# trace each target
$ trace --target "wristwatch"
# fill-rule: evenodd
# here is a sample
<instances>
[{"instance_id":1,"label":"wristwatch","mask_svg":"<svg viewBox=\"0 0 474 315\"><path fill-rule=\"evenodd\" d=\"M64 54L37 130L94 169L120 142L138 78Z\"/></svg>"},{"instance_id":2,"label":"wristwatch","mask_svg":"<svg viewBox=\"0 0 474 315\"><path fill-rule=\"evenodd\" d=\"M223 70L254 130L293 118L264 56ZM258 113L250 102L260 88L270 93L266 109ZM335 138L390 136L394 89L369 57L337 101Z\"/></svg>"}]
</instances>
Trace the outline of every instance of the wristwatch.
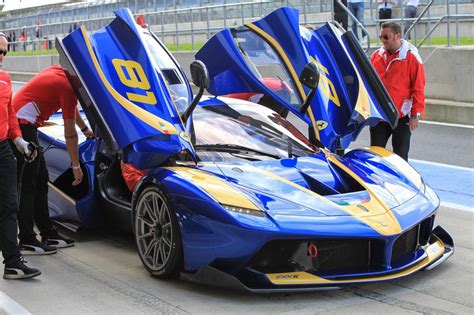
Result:
<instances>
[{"instance_id":1,"label":"wristwatch","mask_svg":"<svg viewBox=\"0 0 474 315\"><path fill-rule=\"evenodd\" d=\"M419 120L421 116L421 113L417 112L418 113L412 114L411 113L410 118L415 118Z\"/></svg>"}]
</instances>

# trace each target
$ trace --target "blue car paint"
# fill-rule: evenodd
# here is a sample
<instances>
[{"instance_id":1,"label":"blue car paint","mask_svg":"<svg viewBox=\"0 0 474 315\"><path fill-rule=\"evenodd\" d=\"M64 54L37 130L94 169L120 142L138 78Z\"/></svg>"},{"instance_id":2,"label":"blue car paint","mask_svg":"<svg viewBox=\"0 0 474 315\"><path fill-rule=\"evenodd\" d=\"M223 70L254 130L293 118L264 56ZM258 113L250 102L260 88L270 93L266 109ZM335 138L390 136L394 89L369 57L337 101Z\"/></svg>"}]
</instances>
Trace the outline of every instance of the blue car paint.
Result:
<instances>
[{"instance_id":1,"label":"blue car paint","mask_svg":"<svg viewBox=\"0 0 474 315\"><path fill-rule=\"evenodd\" d=\"M191 144L180 136L185 130L168 91L166 84L148 55L134 48L145 46L143 39L127 10L118 10L116 19L104 29L93 33L86 40L85 33L81 28L75 31L61 41L73 61L75 68L80 70L82 81L89 92L94 103L111 134L117 151L120 151L125 162L131 163L139 168L149 168L161 164L170 156L186 148L193 154L193 150ZM149 89L135 88L122 84L119 75L121 70L125 76L125 80L132 80L124 74L128 69L124 66L117 66L112 64L111 60L120 60L133 67L135 72L138 66L143 70L148 82ZM156 104L149 104L138 102L132 103L127 99L131 94L140 95L150 92L156 99ZM97 57L98 66L111 86L120 96L114 95L108 88L94 62ZM156 130L162 127L161 120L171 125L176 130ZM141 76L135 83L126 81L130 85L144 83ZM150 117L150 120L158 126L153 126L146 122L144 117ZM118 104L121 100L136 112ZM89 50L87 40L92 48L93 54ZM126 42L127 46L120 43Z\"/></svg>"},{"instance_id":2,"label":"blue car paint","mask_svg":"<svg viewBox=\"0 0 474 315\"><path fill-rule=\"evenodd\" d=\"M398 236L381 237L377 232L357 219L342 212L334 207L326 206L328 210L337 212L330 215L323 215L319 212L326 208L323 204L306 204L306 207L299 205L302 199L309 199L306 195L292 200L292 195L299 190L283 184L285 193L278 198L278 182L274 182L270 194L256 193L256 187L268 187L268 180L257 173L240 173L240 178L248 177L244 180L238 181L235 176L231 177L224 171L232 167L246 166L239 162L222 169L226 178L243 192L248 193L265 205L267 216L264 218L245 215L234 215L226 211L198 187L174 174L158 170L153 172L152 177L170 196L180 221L185 259L186 270L193 271L221 259L232 259L233 263L242 259L240 264L246 264L250 258L247 254L240 258L237 253L254 252L270 240L283 238L310 239L325 237L343 237L350 233L352 237L373 237L386 240L388 244L392 244ZM438 206L436 198L430 199L414 191L414 197L400 209L392 209L404 231L410 229L414 223L432 215ZM220 170L212 165L198 168L221 177ZM314 157L302 158L302 160L316 159ZM271 160L270 165L277 162Z\"/></svg>"},{"instance_id":3,"label":"blue car paint","mask_svg":"<svg viewBox=\"0 0 474 315\"><path fill-rule=\"evenodd\" d=\"M320 141L329 149L333 151L339 148L347 148L351 141L355 139L365 125L374 125L387 116L377 102L373 92L367 85L367 79L360 72L359 66L355 60L345 48L344 41L331 25L327 24L315 31L307 30L299 27L298 10L289 8L279 8L251 25L256 26L279 44L297 75L301 73L306 65L313 58L327 69L328 73L320 72L331 81L335 88L333 92L337 94L340 104L336 104L323 92L322 79L316 93L311 102L310 106L316 125L320 122L327 123L325 127L318 127ZM310 125L314 125L308 114L303 114L294 106L281 98L263 84L252 72L244 60L230 31L226 29L215 34L196 54L196 59L202 60L206 64L211 78L211 82L208 91L215 95L250 92L269 95ZM369 98L370 114L367 120L360 115L355 107L359 93L359 86L362 82L366 88ZM303 85L304 99L309 93L309 88ZM354 84L347 84L349 75ZM222 51L219 55L214 54L215 51ZM245 29L241 27L235 30Z\"/></svg>"},{"instance_id":4,"label":"blue car paint","mask_svg":"<svg viewBox=\"0 0 474 315\"><path fill-rule=\"evenodd\" d=\"M219 178L241 192L266 212L264 217L229 212L197 184L190 181L167 168L152 167L134 192L132 202L135 202L142 189L150 185L156 185L165 193L178 218L184 254L184 271L192 272L210 264L228 273L239 273L268 282L265 276L246 267L261 247L269 241L283 239L308 240L322 238L352 238L375 239L386 244L383 254L387 269L362 274L365 276L378 275L404 269L415 263L425 253L421 249L395 266L389 265L393 245L399 234L383 236L359 219L342 211L337 205L342 202L356 202L366 200L368 193L364 190L351 193L341 198L317 199L305 190L316 182L335 192L344 186L339 176L341 171L334 168L328 161L325 154L320 153L312 156L244 163L205 163L196 165L180 166L201 170ZM355 150L337 159L357 175L392 211L401 227L402 233L435 214L439 201L430 188L417 186L399 170L385 159L367 150ZM125 158L129 157L134 164L148 165L150 149L160 150L154 154L163 156L182 148L185 142L173 136L143 151L135 150L137 143L153 142L162 137L138 119L117 106L95 71L90 56L83 50L87 49L82 33L77 31L63 40L83 79L96 104L108 104L106 121L114 136L116 148ZM84 197L76 201L76 216L82 225L87 226L100 221L102 213L97 208L97 199L101 198L94 181L94 161L101 139L92 139L80 144L80 157L89 177L91 191ZM91 41L102 67L107 70L107 61L123 51L107 46L108 38L117 39L117 43L126 38L131 41L137 40L130 12L119 11L118 17L106 31L91 34ZM178 130L183 130L177 119L176 113L166 116L172 109L165 89L153 90L167 95L159 95L161 107L143 107L164 119L170 119ZM59 176L65 168L63 153L58 160L52 155L47 158L49 170L57 169L53 176ZM48 150L66 150L63 143L44 134L42 138ZM275 15L273 22L255 23L263 28L270 28L272 23L286 24L278 20L277 16L293 20L297 17L288 8L283 15ZM238 57L230 59L239 61L238 53L228 41L228 50L213 55L215 60L233 53ZM120 93L125 93L112 72L105 71L107 78ZM201 106L223 106L225 102L214 97L201 102ZM73 217L73 213L58 213L58 219ZM147 65L147 55L139 54L140 64ZM242 168L244 172L232 172L233 167ZM225 31L217 34L216 38L228 35ZM246 84L262 85L249 79ZM155 84L160 84L162 78L156 78ZM98 39L105 40L99 45L95 43ZM403 200L398 199L401 193L405 196ZM296 30L295 26L289 25L290 29ZM60 193L53 198L62 198ZM126 31L126 25L133 30Z\"/></svg>"}]
</instances>

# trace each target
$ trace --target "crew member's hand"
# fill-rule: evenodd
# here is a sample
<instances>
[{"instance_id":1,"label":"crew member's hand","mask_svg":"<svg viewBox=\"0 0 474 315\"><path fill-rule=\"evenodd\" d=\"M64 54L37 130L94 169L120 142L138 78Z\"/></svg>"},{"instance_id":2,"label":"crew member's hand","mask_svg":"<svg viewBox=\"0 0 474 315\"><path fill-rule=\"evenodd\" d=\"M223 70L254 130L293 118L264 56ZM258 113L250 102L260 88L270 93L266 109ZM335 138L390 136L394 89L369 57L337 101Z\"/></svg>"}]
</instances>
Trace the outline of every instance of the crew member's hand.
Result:
<instances>
[{"instance_id":1,"label":"crew member's hand","mask_svg":"<svg viewBox=\"0 0 474 315\"><path fill-rule=\"evenodd\" d=\"M82 131L85 137L86 136L88 138L94 138L95 136L93 132L90 128L86 127L88 128L86 129L83 131Z\"/></svg>"},{"instance_id":2,"label":"crew member's hand","mask_svg":"<svg viewBox=\"0 0 474 315\"><path fill-rule=\"evenodd\" d=\"M72 168L74 177L74 181L73 181L72 185L75 186L79 185L82 181L83 175L82 169L81 169L80 165L74 166L73 164Z\"/></svg>"},{"instance_id":3,"label":"crew member's hand","mask_svg":"<svg viewBox=\"0 0 474 315\"><path fill-rule=\"evenodd\" d=\"M14 143L18 151L22 153L27 159L31 161L35 159L37 155L37 151L35 150L30 150L29 146L29 142L25 141L22 137L18 137L14 139Z\"/></svg>"},{"instance_id":4,"label":"crew member's hand","mask_svg":"<svg viewBox=\"0 0 474 315\"><path fill-rule=\"evenodd\" d=\"M410 117L409 121L409 125L410 131L414 131L418 126L419 123L419 119L416 117Z\"/></svg>"}]
</instances>

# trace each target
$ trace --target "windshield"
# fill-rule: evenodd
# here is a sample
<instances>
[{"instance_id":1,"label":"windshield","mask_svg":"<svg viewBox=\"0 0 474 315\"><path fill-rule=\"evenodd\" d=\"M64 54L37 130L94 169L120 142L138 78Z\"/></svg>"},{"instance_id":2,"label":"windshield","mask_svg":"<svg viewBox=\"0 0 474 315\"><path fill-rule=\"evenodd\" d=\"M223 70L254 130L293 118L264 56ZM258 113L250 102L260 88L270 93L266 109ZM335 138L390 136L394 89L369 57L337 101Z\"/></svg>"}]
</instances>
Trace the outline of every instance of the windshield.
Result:
<instances>
[{"instance_id":1,"label":"windshield","mask_svg":"<svg viewBox=\"0 0 474 315\"><path fill-rule=\"evenodd\" d=\"M242 104L225 104L227 105L204 106L198 106L193 114L193 119L195 139L195 148L201 160L215 161L230 160L235 160L235 148L247 148L250 150L241 154L252 154L254 159L260 159L283 158L297 156L303 156L315 153L315 149L308 139L290 123L272 110L261 106ZM222 152L201 152L213 146L214 151ZM232 150L226 152L226 146ZM216 149L216 145L227 145L220 146Z\"/></svg>"},{"instance_id":2,"label":"windshield","mask_svg":"<svg viewBox=\"0 0 474 315\"><path fill-rule=\"evenodd\" d=\"M261 37L249 30L233 31L234 39L239 50L248 67L253 73L262 83L284 101L293 105L297 108L302 107L302 102L295 92L296 90L295 85L277 54Z\"/></svg>"},{"instance_id":3,"label":"windshield","mask_svg":"<svg viewBox=\"0 0 474 315\"><path fill-rule=\"evenodd\" d=\"M144 34L145 43L150 51L151 58L156 64L160 70L163 77L164 78L171 95L174 102L177 107L180 114L184 112L188 106L190 98L189 91L184 78L174 62L168 54L154 38L146 31L142 34Z\"/></svg>"}]
</instances>

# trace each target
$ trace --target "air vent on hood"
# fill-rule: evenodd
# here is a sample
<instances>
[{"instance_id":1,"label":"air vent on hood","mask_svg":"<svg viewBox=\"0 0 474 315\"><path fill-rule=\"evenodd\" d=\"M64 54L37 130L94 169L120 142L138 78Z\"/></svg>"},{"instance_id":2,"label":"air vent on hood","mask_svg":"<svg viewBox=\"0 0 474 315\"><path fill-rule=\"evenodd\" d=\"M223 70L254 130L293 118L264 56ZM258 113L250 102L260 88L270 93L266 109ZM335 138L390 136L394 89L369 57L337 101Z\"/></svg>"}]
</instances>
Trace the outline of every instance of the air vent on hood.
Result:
<instances>
[{"instance_id":1,"label":"air vent on hood","mask_svg":"<svg viewBox=\"0 0 474 315\"><path fill-rule=\"evenodd\" d=\"M353 178L346 172L337 166L330 162L329 161L328 165L334 180L330 182L325 182L319 181L317 177L311 176L300 171L300 173L308 185L309 189L320 195L327 196L333 195L350 193L363 191L366 189Z\"/></svg>"}]
</instances>

